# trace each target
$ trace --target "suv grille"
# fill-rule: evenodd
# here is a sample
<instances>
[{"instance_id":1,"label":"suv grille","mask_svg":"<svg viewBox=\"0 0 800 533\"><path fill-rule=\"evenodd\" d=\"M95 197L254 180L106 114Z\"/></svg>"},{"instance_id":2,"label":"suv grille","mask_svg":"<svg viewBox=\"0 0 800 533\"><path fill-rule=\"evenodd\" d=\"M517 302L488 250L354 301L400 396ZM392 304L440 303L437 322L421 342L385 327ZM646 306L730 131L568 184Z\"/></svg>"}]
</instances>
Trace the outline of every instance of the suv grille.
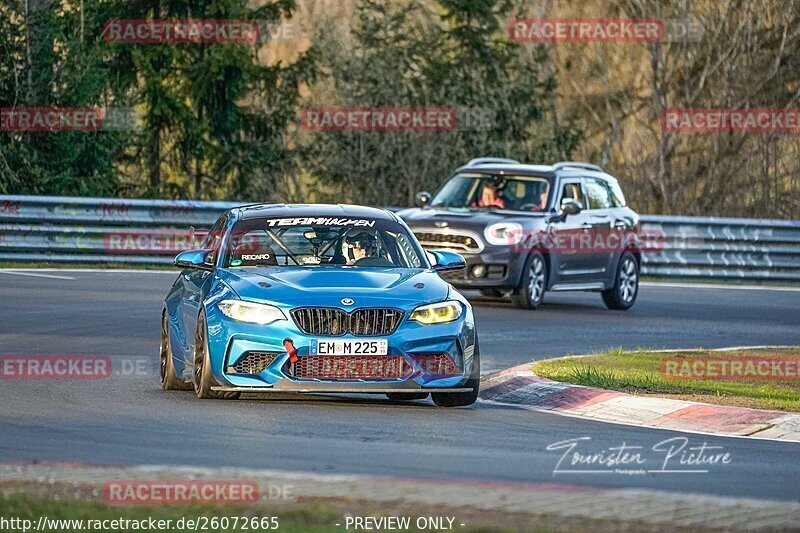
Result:
<instances>
[{"instance_id":1,"label":"suv grille","mask_svg":"<svg viewBox=\"0 0 800 533\"><path fill-rule=\"evenodd\" d=\"M296 364L294 376L300 379L342 379L346 380L365 379L402 379L411 374L412 369L404 357L398 356L302 356Z\"/></svg>"},{"instance_id":2,"label":"suv grille","mask_svg":"<svg viewBox=\"0 0 800 533\"><path fill-rule=\"evenodd\" d=\"M403 314L401 310L390 308L371 308L357 309L349 313L344 310L336 308L310 307L292 310L291 315L300 330L305 334L338 336L347 333L358 336L372 336L392 334L397 328L402 320Z\"/></svg>"},{"instance_id":3,"label":"suv grille","mask_svg":"<svg viewBox=\"0 0 800 533\"><path fill-rule=\"evenodd\" d=\"M263 371L278 358L279 354L277 353L250 351L240 358L234 366L235 372L242 374L258 374Z\"/></svg>"},{"instance_id":4,"label":"suv grille","mask_svg":"<svg viewBox=\"0 0 800 533\"><path fill-rule=\"evenodd\" d=\"M453 249L468 252L477 253L482 251L483 245L474 237L470 235L449 232L443 233L432 231L421 231L414 234L424 248L442 248Z\"/></svg>"}]
</instances>

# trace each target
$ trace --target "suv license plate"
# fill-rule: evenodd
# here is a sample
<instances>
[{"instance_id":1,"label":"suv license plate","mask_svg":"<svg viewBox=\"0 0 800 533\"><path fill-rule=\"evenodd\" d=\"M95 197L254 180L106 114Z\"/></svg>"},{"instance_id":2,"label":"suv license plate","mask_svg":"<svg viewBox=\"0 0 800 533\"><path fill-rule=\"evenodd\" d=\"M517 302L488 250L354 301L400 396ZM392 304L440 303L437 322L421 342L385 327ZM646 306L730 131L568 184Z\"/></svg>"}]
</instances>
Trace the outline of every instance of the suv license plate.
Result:
<instances>
[{"instance_id":1,"label":"suv license plate","mask_svg":"<svg viewBox=\"0 0 800 533\"><path fill-rule=\"evenodd\" d=\"M310 349L310 355L388 355L388 339L362 340L328 340L312 339Z\"/></svg>"}]
</instances>

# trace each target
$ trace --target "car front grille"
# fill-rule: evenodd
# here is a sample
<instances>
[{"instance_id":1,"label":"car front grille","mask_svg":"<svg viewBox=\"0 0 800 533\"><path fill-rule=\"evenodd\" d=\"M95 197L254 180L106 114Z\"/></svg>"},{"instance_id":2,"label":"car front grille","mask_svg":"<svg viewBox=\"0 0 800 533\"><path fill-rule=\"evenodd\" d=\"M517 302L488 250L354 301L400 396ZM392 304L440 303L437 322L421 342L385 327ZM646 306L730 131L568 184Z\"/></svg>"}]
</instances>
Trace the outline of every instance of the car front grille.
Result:
<instances>
[{"instance_id":1,"label":"car front grille","mask_svg":"<svg viewBox=\"0 0 800 533\"><path fill-rule=\"evenodd\" d=\"M348 330L348 313L342 309L317 307L294 309L291 314L296 324L304 334L329 335L342 335Z\"/></svg>"},{"instance_id":2,"label":"car front grille","mask_svg":"<svg viewBox=\"0 0 800 533\"><path fill-rule=\"evenodd\" d=\"M471 253L480 253L483 249L483 244L473 235L454 232L450 231L446 232L429 231L414 231L415 235L423 247L427 249L449 249Z\"/></svg>"},{"instance_id":3,"label":"car front grille","mask_svg":"<svg viewBox=\"0 0 800 533\"><path fill-rule=\"evenodd\" d=\"M371 308L367 309L359 309L352 312L349 318L350 332L354 335L364 336L377 335L387 335L394 332L402 319L403 312L397 309L385 308Z\"/></svg>"},{"instance_id":4,"label":"car front grille","mask_svg":"<svg viewBox=\"0 0 800 533\"><path fill-rule=\"evenodd\" d=\"M303 333L313 335L336 336L348 333L357 336L367 336L390 335L398 328L403 316L403 311L391 308L369 308L357 309L349 313L343 309L320 307L307 307L292 310L291 315L298 327Z\"/></svg>"},{"instance_id":5,"label":"car front grille","mask_svg":"<svg viewBox=\"0 0 800 533\"><path fill-rule=\"evenodd\" d=\"M402 379L408 377L413 370L404 357L398 356L304 356L299 358L294 371L294 377L301 379L336 379L346 380L369 379Z\"/></svg>"},{"instance_id":6,"label":"car front grille","mask_svg":"<svg viewBox=\"0 0 800 533\"><path fill-rule=\"evenodd\" d=\"M444 376L449 375L455 375L459 373L455 363L450 355L443 353L439 354L433 354L415 355L414 358L417 362L420 368L426 373L430 375Z\"/></svg>"},{"instance_id":7,"label":"car front grille","mask_svg":"<svg viewBox=\"0 0 800 533\"><path fill-rule=\"evenodd\" d=\"M262 372L278 358L280 354L276 353L255 351L250 351L240 358L234 366L235 372L242 374L258 374Z\"/></svg>"}]
</instances>

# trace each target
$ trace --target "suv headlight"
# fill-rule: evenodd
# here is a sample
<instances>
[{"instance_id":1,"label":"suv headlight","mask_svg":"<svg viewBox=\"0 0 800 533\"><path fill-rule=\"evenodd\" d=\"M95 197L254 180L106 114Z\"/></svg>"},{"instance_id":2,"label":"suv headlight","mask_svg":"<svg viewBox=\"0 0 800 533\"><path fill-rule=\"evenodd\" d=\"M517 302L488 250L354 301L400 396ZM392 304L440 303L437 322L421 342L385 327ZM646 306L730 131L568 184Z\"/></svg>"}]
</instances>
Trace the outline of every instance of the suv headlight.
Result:
<instances>
[{"instance_id":1,"label":"suv headlight","mask_svg":"<svg viewBox=\"0 0 800 533\"><path fill-rule=\"evenodd\" d=\"M461 303L457 301L447 301L421 306L415 309L409 317L409 320L413 320L425 325L451 322L459 318L463 311L463 307Z\"/></svg>"},{"instance_id":2,"label":"suv headlight","mask_svg":"<svg viewBox=\"0 0 800 533\"><path fill-rule=\"evenodd\" d=\"M486 239L489 244L496 245L516 245L522 240L523 234L523 228L521 224L513 222L500 222L491 225L485 228L484 233Z\"/></svg>"},{"instance_id":3,"label":"suv headlight","mask_svg":"<svg viewBox=\"0 0 800 533\"><path fill-rule=\"evenodd\" d=\"M279 320L286 320L285 314L278 308L271 305L239 300L224 300L217 303L217 306L224 315L234 320L262 325L267 325Z\"/></svg>"}]
</instances>

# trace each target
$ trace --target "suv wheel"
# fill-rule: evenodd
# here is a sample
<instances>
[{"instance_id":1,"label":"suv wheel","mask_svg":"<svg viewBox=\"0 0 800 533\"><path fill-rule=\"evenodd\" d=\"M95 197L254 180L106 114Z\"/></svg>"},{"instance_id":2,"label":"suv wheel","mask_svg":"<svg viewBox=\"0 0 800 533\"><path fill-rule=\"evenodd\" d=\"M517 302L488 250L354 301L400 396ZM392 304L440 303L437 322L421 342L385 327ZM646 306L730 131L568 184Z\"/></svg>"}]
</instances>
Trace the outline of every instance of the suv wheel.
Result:
<instances>
[{"instance_id":1,"label":"suv wheel","mask_svg":"<svg viewBox=\"0 0 800 533\"><path fill-rule=\"evenodd\" d=\"M639 267L635 257L630 253L626 252L621 256L616 275L614 285L612 288L602 292L602 297L605 304L609 309L620 310L626 310L633 306L638 294L639 278Z\"/></svg>"},{"instance_id":2,"label":"suv wheel","mask_svg":"<svg viewBox=\"0 0 800 533\"><path fill-rule=\"evenodd\" d=\"M532 310L537 309L543 300L547 279L547 266L543 255L539 251L535 251L530 254L526 263L521 282L519 287L514 291L512 299L517 306L523 308Z\"/></svg>"}]
</instances>

